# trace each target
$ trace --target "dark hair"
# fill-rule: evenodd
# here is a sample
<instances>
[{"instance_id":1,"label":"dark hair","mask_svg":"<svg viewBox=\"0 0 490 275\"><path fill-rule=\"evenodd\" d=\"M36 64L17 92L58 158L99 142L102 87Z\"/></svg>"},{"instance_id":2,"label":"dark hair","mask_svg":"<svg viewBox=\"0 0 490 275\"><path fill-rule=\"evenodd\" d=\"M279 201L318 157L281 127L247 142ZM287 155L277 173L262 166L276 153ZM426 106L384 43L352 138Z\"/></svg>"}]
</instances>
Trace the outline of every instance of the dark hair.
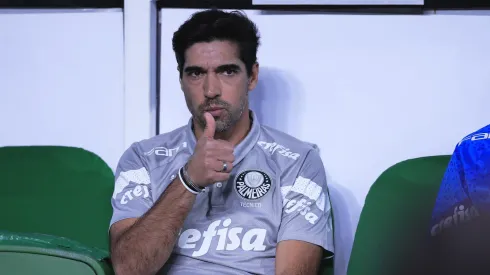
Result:
<instances>
[{"instance_id":1,"label":"dark hair","mask_svg":"<svg viewBox=\"0 0 490 275\"><path fill-rule=\"evenodd\" d=\"M238 45L239 53L239 57L245 65L249 76L252 70L253 65L257 62L257 52L259 44L260 35L256 26L244 13L237 11L229 12L213 9L198 12L193 14L188 20L184 22L174 34L172 41L173 47L176 57L181 78L182 76L182 71L185 60L185 51L194 44L199 42L224 41L229 41L234 42Z\"/></svg>"}]
</instances>

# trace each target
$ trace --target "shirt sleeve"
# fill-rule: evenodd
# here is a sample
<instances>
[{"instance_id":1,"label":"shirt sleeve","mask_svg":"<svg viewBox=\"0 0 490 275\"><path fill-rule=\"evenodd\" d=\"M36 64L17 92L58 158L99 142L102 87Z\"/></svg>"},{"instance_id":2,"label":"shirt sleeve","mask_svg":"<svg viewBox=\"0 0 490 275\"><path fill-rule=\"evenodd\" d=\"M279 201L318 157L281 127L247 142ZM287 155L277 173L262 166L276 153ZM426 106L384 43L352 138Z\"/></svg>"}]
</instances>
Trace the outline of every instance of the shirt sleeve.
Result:
<instances>
[{"instance_id":1,"label":"shirt sleeve","mask_svg":"<svg viewBox=\"0 0 490 275\"><path fill-rule=\"evenodd\" d=\"M488 218L490 211L490 124L470 136L463 139L460 143L460 148L462 148L460 154L461 161L463 165L464 174L467 187L467 193L480 215L484 214Z\"/></svg>"},{"instance_id":2,"label":"shirt sleeve","mask_svg":"<svg viewBox=\"0 0 490 275\"><path fill-rule=\"evenodd\" d=\"M302 166L297 176L293 182L284 184L281 188L283 199L282 219L278 234L278 242L286 240L299 240L322 246L326 251L334 253L332 219L332 212L327 185L325 172L322 160L316 150L311 150L306 157Z\"/></svg>"},{"instance_id":3,"label":"shirt sleeve","mask_svg":"<svg viewBox=\"0 0 490 275\"><path fill-rule=\"evenodd\" d=\"M470 221L473 217L479 215L468 192L468 183L466 177L467 172L465 168L468 163L463 161L462 156L465 153L466 147L458 145L455 149L445 173L437 196L432 216L430 231L431 236L436 236L447 230L464 222Z\"/></svg>"},{"instance_id":4,"label":"shirt sleeve","mask_svg":"<svg viewBox=\"0 0 490 275\"><path fill-rule=\"evenodd\" d=\"M490 227L490 223L485 213L488 200L490 176L490 125L463 138L456 146L452 155L441 184L434 208L430 228L430 238L425 253L427 262L426 266L430 269L425 273L430 274L437 270L436 274L452 274L457 270L461 271L476 270L483 270L488 267L488 248L490 244L487 237Z\"/></svg>"},{"instance_id":5,"label":"shirt sleeve","mask_svg":"<svg viewBox=\"0 0 490 275\"><path fill-rule=\"evenodd\" d=\"M110 222L110 226L116 222L128 218L136 218L141 216L149 210L153 204L152 194L152 190L149 171L141 159L137 149L138 144L134 142L124 153L120 159L116 171L114 190L111 200L113 211L112 218Z\"/></svg>"}]
</instances>

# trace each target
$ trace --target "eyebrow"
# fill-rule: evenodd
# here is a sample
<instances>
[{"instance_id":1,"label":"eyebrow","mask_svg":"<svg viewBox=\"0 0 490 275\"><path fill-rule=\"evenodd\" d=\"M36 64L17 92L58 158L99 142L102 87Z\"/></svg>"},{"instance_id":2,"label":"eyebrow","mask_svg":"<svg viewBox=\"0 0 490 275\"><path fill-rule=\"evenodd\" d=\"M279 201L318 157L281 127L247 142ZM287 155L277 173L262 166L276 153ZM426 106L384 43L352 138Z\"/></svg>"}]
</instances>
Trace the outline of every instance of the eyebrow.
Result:
<instances>
[{"instance_id":1,"label":"eyebrow","mask_svg":"<svg viewBox=\"0 0 490 275\"><path fill-rule=\"evenodd\" d=\"M229 70L233 70L240 71L240 67L236 64L223 64L225 65L221 65L216 68L216 71L220 72Z\"/></svg>"},{"instance_id":2,"label":"eyebrow","mask_svg":"<svg viewBox=\"0 0 490 275\"><path fill-rule=\"evenodd\" d=\"M224 64L217 67L215 71L217 72L221 72L229 70L234 70L239 71L241 70L239 66L236 64L231 63L229 64ZM188 73L189 72L203 72L207 71L202 67L198 66L189 66L185 68L184 67L184 72Z\"/></svg>"}]
</instances>

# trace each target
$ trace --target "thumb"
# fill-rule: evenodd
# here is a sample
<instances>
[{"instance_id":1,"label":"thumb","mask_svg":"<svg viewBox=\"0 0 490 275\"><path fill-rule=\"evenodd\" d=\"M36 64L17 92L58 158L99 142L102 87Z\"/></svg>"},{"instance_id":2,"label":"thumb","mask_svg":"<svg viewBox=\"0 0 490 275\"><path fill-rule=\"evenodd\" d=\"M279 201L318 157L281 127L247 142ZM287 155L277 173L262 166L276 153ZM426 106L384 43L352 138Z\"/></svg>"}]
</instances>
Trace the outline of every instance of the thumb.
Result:
<instances>
[{"instance_id":1,"label":"thumb","mask_svg":"<svg viewBox=\"0 0 490 275\"><path fill-rule=\"evenodd\" d=\"M204 112L204 116L206 123L206 125L204 129L203 136L210 138L214 138L216 125L215 125L216 123L214 118L211 114L206 112L205 114Z\"/></svg>"}]
</instances>

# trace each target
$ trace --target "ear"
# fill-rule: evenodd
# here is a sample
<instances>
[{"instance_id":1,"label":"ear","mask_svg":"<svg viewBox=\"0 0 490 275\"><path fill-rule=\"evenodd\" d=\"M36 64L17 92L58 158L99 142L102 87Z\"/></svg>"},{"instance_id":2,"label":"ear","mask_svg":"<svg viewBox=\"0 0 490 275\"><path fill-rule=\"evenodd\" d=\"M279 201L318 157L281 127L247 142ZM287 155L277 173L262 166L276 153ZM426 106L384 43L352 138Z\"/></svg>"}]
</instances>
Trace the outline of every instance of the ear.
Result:
<instances>
[{"instance_id":1,"label":"ear","mask_svg":"<svg viewBox=\"0 0 490 275\"><path fill-rule=\"evenodd\" d=\"M251 74L249 77L248 86L248 90L251 91L255 88L258 82L259 66L259 64L257 63L255 63L252 68Z\"/></svg>"}]
</instances>

